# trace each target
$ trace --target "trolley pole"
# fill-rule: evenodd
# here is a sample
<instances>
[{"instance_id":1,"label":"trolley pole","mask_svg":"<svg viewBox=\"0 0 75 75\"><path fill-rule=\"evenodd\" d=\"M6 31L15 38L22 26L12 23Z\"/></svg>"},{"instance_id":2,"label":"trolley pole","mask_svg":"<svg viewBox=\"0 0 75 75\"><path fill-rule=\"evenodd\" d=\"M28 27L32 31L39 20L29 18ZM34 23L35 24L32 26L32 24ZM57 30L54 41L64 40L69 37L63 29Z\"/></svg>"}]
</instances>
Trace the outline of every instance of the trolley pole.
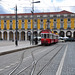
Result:
<instances>
[{"instance_id":1,"label":"trolley pole","mask_svg":"<svg viewBox=\"0 0 75 75\"><path fill-rule=\"evenodd\" d=\"M33 2L35 1L33 0L32 1L32 12L31 10L32 14L32 46L34 43L34 3L40 3L40 1Z\"/></svg>"},{"instance_id":2,"label":"trolley pole","mask_svg":"<svg viewBox=\"0 0 75 75\"><path fill-rule=\"evenodd\" d=\"M33 31L34 27L34 2L33 4L34 0L32 0L32 12L31 10L32 14L32 46L34 43L34 39L33 41L34 37L34 33L33 35L34 29Z\"/></svg>"},{"instance_id":3,"label":"trolley pole","mask_svg":"<svg viewBox=\"0 0 75 75\"><path fill-rule=\"evenodd\" d=\"M17 28L18 30L17 25L17 4L16 6L16 36L15 41L15 45L18 46L17 34Z\"/></svg>"}]
</instances>

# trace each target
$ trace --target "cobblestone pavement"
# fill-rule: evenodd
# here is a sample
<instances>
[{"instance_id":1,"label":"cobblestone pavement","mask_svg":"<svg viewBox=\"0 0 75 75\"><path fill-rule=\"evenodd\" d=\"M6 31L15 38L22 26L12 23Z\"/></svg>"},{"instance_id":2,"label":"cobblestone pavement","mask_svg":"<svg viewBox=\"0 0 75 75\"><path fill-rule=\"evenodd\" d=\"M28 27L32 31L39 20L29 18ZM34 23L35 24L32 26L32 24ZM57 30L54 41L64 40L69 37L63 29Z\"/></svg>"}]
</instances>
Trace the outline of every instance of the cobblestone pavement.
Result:
<instances>
[{"instance_id":1,"label":"cobblestone pavement","mask_svg":"<svg viewBox=\"0 0 75 75\"><path fill-rule=\"evenodd\" d=\"M69 42L68 45L68 47L65 59L62 71L61 75L75 75L75 42Z\"/></svg>"},{"instance_id":2,"label":"cobblestone pavement","mask_svg":"<svg viewBox=\"0 0 75 75\"><path fill-rule=\"evenodd\" d=\"M13 41L0 41L0 47L4 46L15 45L15 41L11 42ZM30 44L30 41L18 41L18 45L25 44Z\"/></svg>"}]
</instances>

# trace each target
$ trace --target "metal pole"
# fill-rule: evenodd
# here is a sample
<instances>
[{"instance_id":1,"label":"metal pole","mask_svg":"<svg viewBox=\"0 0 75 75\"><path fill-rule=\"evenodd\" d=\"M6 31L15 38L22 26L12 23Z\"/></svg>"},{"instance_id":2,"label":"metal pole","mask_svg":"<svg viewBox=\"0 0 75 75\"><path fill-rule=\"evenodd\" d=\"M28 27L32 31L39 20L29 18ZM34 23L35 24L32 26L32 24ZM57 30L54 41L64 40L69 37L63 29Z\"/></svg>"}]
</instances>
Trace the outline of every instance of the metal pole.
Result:
<instances>
[{"instance_id":1,"label":"metal pole","mask_svg":"<svg viewBox=\"0 0 75 75\"><path fill-rule=\"evenodd\" d=\"M18 46L17 35L17 28L18 30L17 25L17 4L16 7L16 34L15 45Z\"/></svg>"},{"instance_id":2,"label":"metal pole","mask_svg":"<svg viewBox=\"0 0 75 75\"><path fill-rule=\"evenodd\" d=\"M34 29L33 31L34 27L34 2L33 4L34 0L32 0L32 46L34 43L34 39L33 41L34 37L34 33L33 35Z\"/></svg>"}]
</instances>

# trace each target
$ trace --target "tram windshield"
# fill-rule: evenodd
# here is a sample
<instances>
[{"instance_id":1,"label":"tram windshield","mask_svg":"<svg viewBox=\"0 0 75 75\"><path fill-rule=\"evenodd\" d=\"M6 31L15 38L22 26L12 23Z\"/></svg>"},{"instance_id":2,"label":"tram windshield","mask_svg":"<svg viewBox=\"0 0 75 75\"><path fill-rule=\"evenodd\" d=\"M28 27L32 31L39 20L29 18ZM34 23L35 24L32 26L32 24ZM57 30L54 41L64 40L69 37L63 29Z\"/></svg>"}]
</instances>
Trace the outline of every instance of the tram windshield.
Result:
<instances>
[{"instance_id":1,"label":"tram windshield","mask_svg":"<svg viewBox=\"0 0 75 75\"><path fill-rule=\"evenodd\" d=\"M47 34L47 38L49 38L49 34Z\"/></svg>"},{"instance_id":2,"label":"tram windshield","mask_svg":"<svg viewBox=\"0 0 75 75\"><path fill-rule=\"evenodd\" d=\"M44 34L44 38L46 38L46 34Z\"/></svg>"},{"instance_id":3,"label":"tram windshield","mask_svg":"<svg viewBox=\"0 0 75 75\"><path fill-rule=\"evenodd\" d=\"M41 38L49 38L50 37L49 34L41 34Z\"/></svg>"},{"instance_id":4,"label":"tram windshield","mask_svg":"<svg viewBox=\"0 0 75 75\"><path fill-rule=\"evenodd\" d=\"M41 38L44 38L43 34L41 34Z\"/></svg>"}]
</instances>

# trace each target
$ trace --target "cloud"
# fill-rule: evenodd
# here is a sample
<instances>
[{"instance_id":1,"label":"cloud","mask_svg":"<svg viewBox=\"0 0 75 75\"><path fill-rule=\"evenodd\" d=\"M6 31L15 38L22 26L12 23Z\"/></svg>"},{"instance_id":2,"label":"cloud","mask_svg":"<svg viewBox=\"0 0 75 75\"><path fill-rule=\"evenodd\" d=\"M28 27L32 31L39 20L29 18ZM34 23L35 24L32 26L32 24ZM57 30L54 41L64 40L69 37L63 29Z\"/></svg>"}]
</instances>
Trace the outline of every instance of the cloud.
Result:
<instances>
[{"instance_id":1,"label":"cloud","mask_svg":"<svg viewBox=\"0 0 75 75\"><path fill-rule=\"evenodd\" d=\"M40 3L34 3L34 9L35 11L33 12L53 12L58 11L65 10L73 12L75 12L74 9L75 1L73 0L40 0ZM0 6L0 11L3 11L0 13L15 13L15 7L17 3L18 13L31 13L32 9L32 0L14 0L16 1L12 0L2 0L1 2L0 0L0 4L1 8ZM33 0L36 1L38 0Z\"/></svg>"},{"instance_id":2,"label":"cloud","mask_svg":"<svg viewBox=\"0 0 75 75\"><path fill-rule=\"evenodd\" d=\"M6 14L7 13L5 9L0 5L0 14Z\"/></svg>"}]
</instances>

